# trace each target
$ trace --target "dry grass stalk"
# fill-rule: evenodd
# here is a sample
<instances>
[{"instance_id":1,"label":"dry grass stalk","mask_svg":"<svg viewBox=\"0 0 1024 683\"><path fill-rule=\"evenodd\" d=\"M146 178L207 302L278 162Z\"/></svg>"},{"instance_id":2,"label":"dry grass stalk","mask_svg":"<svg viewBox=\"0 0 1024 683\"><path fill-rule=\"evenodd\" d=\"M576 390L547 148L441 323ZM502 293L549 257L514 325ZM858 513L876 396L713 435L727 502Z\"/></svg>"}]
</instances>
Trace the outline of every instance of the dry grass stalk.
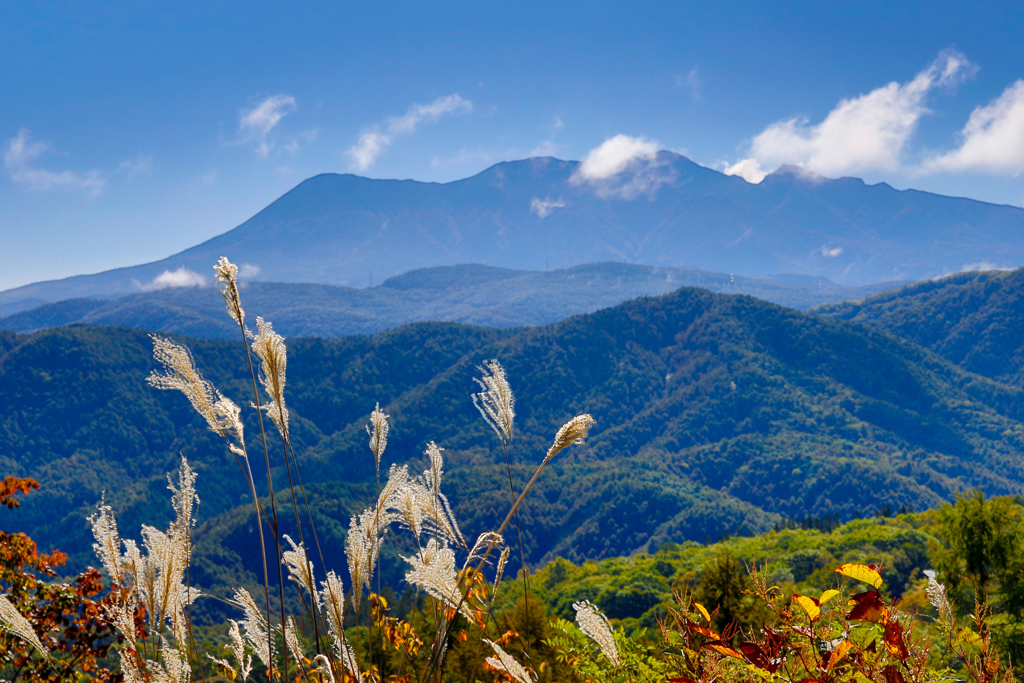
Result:
<instances>
[{"instance_id":1,"label":"dry grass stalk","mask_svg":"<svg viewBox=\"0 0 1024 683\"><path fill-rule=\"evenodd\" d=\"M214 267L216 281L224 285L221 294L225 301L229 315L239 326L244 328L244 312L240 304L240 299L237 284L238 267L222 256Z\"/></svg>"},{"instance_id":2,"label":"dry grass stalk","mask_svg":"<svg viewBox=\"0 0 1024 683\"><path fill-rule=\"evenodd\" d=\"M128 645L119 652L126 681L158 681L162 683L186 683L192 673L188 660L189 626L186 610L201 593L188 587L185 580L191 554L191 532L195 523L194 509L198 499L195 489L196 475L183 456L177 484L169 480L175 517L166 533L147 525L142 528L144 554L132 539L120 540L112 509L104 502L90 519L96 541L93 547L111 578L111 590L116 599L110 610L110 620L124 637ZM149 617L149 630L155 640L152 651L154 658L148 658L135 637L135 612L143 605ZM122 542L125 548L124 554L119 553ZM169 638L164 631L166 626L169 630Z\"/></svg>"},{"instance_id":3,"label":"dry grass stalk","mask_svg":"<svg viewBox=\"0 0 1024 683\"><path fill-rule=\"evenodd\" d=\"M388 416L381 411L379 403L377 403L370 416L371 424L365 428L370 436L369 447L374 456L378 475L380 468L381 458L386 446L389 429Z\"/></svg>"},{"instance_id":4,"label":"dry grass stalk","mask_svg":"<svg viewBox=\"0 0 1024 683\"><path fill-rule=\"evenodd\" d=\"M0 631L6 632L18 637L32 645L44 657L48 659L50 655L48 650L41 641L26 617L21 614L5 595L0 594Z\"/></svg>"},{"instance_id":5,"label":"dry grass stalk","mask_svg":"<svg viewBox=\"0 0 1024 683\"><path fill-rule=\"evenodd\" d=\"M284 397L287 363L287 350L282 336L274 332L271 323L264 321L262 317L257 317L257 327L258 333L252 343L252 350L261 362L260 380L269 399L262 407L278 429L284 439L288 439L289 416Z\"/></svg>"},{"instance_id":6,"label":"dry grass stalk","mask_svg":"<svg viewBox=\"0 0 1024 683\"><path fill-rule=\"evenodd\" d=\"M572 604L576 612L576 621L581 630L596 643L601 651L614 666L618 666L620 662L619 656L612 629L606 617L589 601L583 601Z\"/></svg>"},{"instance_id":7,"label":"dry grass stalk","mask_svg":"<svg viewBox=\"0 0 1024 683\"><path fill-rule=\"evenodd\" d=\"M496 643L484 637L483 641L492 647L495 655L486 659L486 663L495 669L506 673L512 677L518 683L536 683L537 679L533 674L528 671L508 653Z\"/></svg>"},{"instance_id":8,"label":"dry grass stalk","mask_svg":"<svg viewBox=\"0 0 1024 683\"><path fill-rule=\"evenodd\" d=\"M479 368L483 376L475 379L482 391L472 395L473 401L483 418L495 431L502 442L506 445L511 442L513 435L514 409L514 398L503 368L495 358L486 362Z\"/></svg>"}]
</instances>

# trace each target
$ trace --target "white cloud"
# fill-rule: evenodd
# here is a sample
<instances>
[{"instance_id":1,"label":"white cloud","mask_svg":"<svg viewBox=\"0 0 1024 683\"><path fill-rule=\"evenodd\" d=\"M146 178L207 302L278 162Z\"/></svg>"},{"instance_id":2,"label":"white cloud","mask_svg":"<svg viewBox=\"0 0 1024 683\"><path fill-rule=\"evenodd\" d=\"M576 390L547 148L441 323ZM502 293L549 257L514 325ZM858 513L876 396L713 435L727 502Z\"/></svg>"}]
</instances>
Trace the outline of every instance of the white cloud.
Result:
<instances>
[{"instance_id":1,"label":"white cloud","mask_svg":"<svg viewBox=\"0 0 1024 683\"><path fill-rule=\"evenodd\" d=\"M749 180L763 172L757 169L776 168L783 164L793 164L827 175L876 170L894 170L900 167L905 146L915 130L919 121L928 111L924 99L934 88L955 85L974 72L975 68L963 55L948 50L906 84L893 82L861 96L840 101L821 123L812 125L804 118L794 118L772 124L753 139L748 158L730 167Z\"/></svg>"},{"instance_id":2,"label":"white cloud","mask_svg":"<svg viewBox=\"0 0 1024 683\"><path fill-rule=\"evenodd\" d=\"M466 114L473 110L472 102L455 93L435 100L428 104L413 104L403 116L387 118L383 128L377 126L361 134L357 143L346 152L350 159L355 170L366 171L374 164L376 160L392 143L395 137L414 133L420 122L433 122L448 114Z\"/></svg>"},{"instance_id":3,"label":"white cloud","mask_svg":"<svg viewBox=\"0 0 1024 683\"><path fill-rule=\"evenodd\" d=\"M1014 269L1004 265L1000 265L994 262L988 261L981 261L979 262L963 264L958 272L970 272L993 271L1009 271Z\"/></svg>"},{"instance_id":4,"label":"white cloud","mask_svg":"<svg viewBox=\"0 0 1024 683\"><path fill-rule=\"evenodd\" d=\"M650 161L656 157L658 150L658 143L642 137L634 137L620 134L606 140L599 146L588 153L579 166L576 175L583 180L601 180L610 178L623 172L637 161Z\"/></svg>"},{"instance_id":5,"label":"white cloud","mask_svg":"<svg viewBox=\"0 0 1024 683\"><path fill-rule=\"evenodd\" d=\"M356 170L365 171L371 167L379 156L391 143L390 137L378 131L368 131L361 134L358 143L346 152L352 161L353 166Z\"/></svg>"},{"instance_id":6,"label":"white cloud","mask_svg":"<svg viewBox=\"0 0 1024 683\"><path fill-rule=\"evenodd\" d=\"M760 164L756 159L748 158L731 165L726 164L723 173L730 176L739 176L749 183L756 184L761 182L767 174L765 170L761 168Z\"/></svg>"},{"instance_id":7,"label":"white cloud","mask_svg":"<svg viewBox=\"0 0 1024 683\"><path fill-rule=\"evenodd\" d=\"M568 205L560 198L557 200L552 200L549 198L541 199L534 197L530 203L530 212L536 214L541 219L545 218L558 208L563 208Z\"/></svg>"},{"instance_id":8,"label":"white cloud","mask_svg":"<svg viewBox=\"0 0 1024 683\"><path fill-rule=\"evenodd\" d=\"M285 116L296 109L296 102L294 97L290 95L279 94L268 97L251 109L241 110L239 121L239 135L242 142L257 142L256 152L258 156L266 157L274 146L274 141L268 141L269 135Z\"/></svg>"},{"instance_id":9,"label":"white cloud","mask_svg":"<svg viewBox=\"0 0 1024 683\"><path fill-rule=\"evenodd\" d=\"M147 177L151 174L153 165L153 156L137 155L136 157L124 160L120 163L115 172L116 173L125 175L131 179Z\"/></svg>"},{"instance_id":10,"label":"white cloud","mask_svg":"<svg viewBox=\"0 0 1024 683\"><path fill-rule=\"evenodd\" d=\"M675 86L689 91L690 96L696 101L702 100L702 82L699 73L699 67L695 66L684 76L680 75L675 75Z\"/></svg>"},{"instance_id":11,"label":"white cloud","mask_svg":"<svg viewBox=\"0 0 1024 683\"><path fill-rule=\"evenodd\" d=\"M239 268L238 277L241 278L252 278L258 276L261 270L258 266L251 264L241 264Z\"/></svg>"},{"instance_id":12,"label":"white cloud","mask_svg":"<svg viewBox=\"0 0 1024 683\"><path fill-rule=\"evenodd\" d=\"M927 160L922 166L924 172L947 171L976 171L1017 174L1024 172L1024 80L1018 80L988 105L975 107L961 133L962 142L959 148Z\"/></svg>"},{"instance_id":13,"label":"white cloud","mask_svg":"<svg viewBox=\"0 0 1024 683\"><path fill-rule=\"evenodd\" d=\"M92 196L98 195L104 188L107 180L96 170L81 172L68 170L56 171L36 167L35 163L52 148L46 143L30 141L30 130L22 128L16 137L9 140L7 149L4 156L4 166L13 181L36 191L45 191L53 189L61 189L83 191Z\"/></svg>"},{"instance_id":14,"label":"white cloud","mask_svg":"<svg viewBox=\"0 0 1024 683\"><path fill-rule=\"evenodd\" d=\"M834 258L838 257L843 254L844 250L842 247L837 247L831 248L826 245L824 245L820 248L819 252L822 257L829 258Z\"/></svg>"},{"instance_id":15,"label":"white cloud","mask_svg":"<svg viewBox=\"0 0 1024 683\"><path fill-rule=\"evenodd\" d=\"M176 288L203 287L206 283L206 278L202 275L183 266L174 271L166 270L155 278L152 282L144 285L136 283L142 291L151 291Z\"/></svg>"},{"instance_id":16,"label":"white cloud","mask_svg":"<svg viewBox=\"0 0 1024 683\"><path fill-rule=\"evenodd\" d=\"M600 197L619 197L630 201L643 194L651 196L660 186L673 180L675 176L674 170L658 161L659 143L642 137L633 137L620 134L608 139L599 146L588 153L571 177L570 182L575 185L589 184Z\"/></svg>"}]
</instances>

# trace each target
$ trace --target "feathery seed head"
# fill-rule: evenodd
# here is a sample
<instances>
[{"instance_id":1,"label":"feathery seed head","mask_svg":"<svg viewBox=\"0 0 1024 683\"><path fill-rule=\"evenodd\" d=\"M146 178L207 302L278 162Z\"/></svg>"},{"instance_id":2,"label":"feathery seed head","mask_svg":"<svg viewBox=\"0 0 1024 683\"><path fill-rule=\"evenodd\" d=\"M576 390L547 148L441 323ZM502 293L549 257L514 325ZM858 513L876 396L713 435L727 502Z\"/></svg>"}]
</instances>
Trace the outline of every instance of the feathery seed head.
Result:
<instances>
[{"instance_id":1,"label":"feathery seed head","mask_svg":"<svg viewBox=\"0 0 1024 683\"><path fill-rule=\"evenodd\" d=\"M268 669L271 667L272 657L268 640L267 622L249 592L243 588L236 588L234 595L235 602L242 608L245 614L245 618L241 623L245 630L244 638L260 660Z\"/></svg>"},{"instance_id":2,"label":"feathery seed head","mask_svg":"<svg viewBox=\"0 0 1024 683\"><path fill-rule=\"evenodd\" d=\"M497 670L505 672L513 678L518 683L536 683L536 677L528 671L508 653L496 643L484 637L483 641L490 645L496 655L485 660L488 665Z\"/></svg>"},{"instance_id":3,"label":"feathery seed head","mask_svg":"<svg viewBox=\"0 0 1024 683\"><path fill-rule=\"evenodd\" d=\"M326 580L320 583L322 588L319 594L319 601L327 617L327 622L330 633L335 639L344 638L343 626L345 609L344 588L342 581L333 570L328 572Z\"/></svg>"},{"instance_id":4,"label":"feathery seed head","mask_svg":"<svg viewBox=\"0 0 1024 683\"><path fill-rule=\"evenodd\" d=\"M387 420L388 416L382 412L378 402L375 408L371 415L371 426L366 426L367 432L370 436L369 446L374 455L378 474L380 467L381 457L386 447L389 425Z\"/></svg>"},{"instance_id":5,"label":"feathery seed head","mask_svg":"<svg viewBox=\"0 0 1024 683\"><path fill-rule=\"evenodd\" d=\"M240 630L238 621L233 620L229 620L231 625L229 632L231 643L230 648L235 659L238 665L237 673L240 677L243 683L247 678L251 671L252 657L245 652L245 645Z\"/></svg>"},{"instance_id":6,"label":"feathery seed head","mask_svg":"<svg viewBox=\"0 0 1024 683\"><path fill-rule=\"evenodd\" d=\"M597 423L590 414L582 414L575 417L560 428L556 435L554 441L545 458L545 462L549 461L555 455L571 445L576 444L582 444L591 428Z\"/></svg>"},{"instance_id":7,"label":"feathery seed head","mask_svg":"<svg viewBox=\"0 0 1024 683\"><path fill-rule=\"evenodd\" d=\"M353 516L350 521L349 531L345 540L346 557L352 583L352 600L354 608L358 611L361 600L363 585L369 587L372 574L373 564L379 536L372 531L374 524L374 509L367 509L358 516Z\"/></svg>"},{"instance_id":8,"label":"feathery seed head","mask_svg":"<svg viewBox=\"0 0 1024 683\"><path fill-rule=\"evenodd\" d=\"M427 481L428 486L436 493L439 489L440 482L443 472L443 457L441 453L444 449L437 446L435 442L430 441L425 452L430 461L430 469L424 472L424 476Z\"/></svg>"},{"instance_id":9,"label":"feathery seed head","mask_svg":"<svg viewBox=\"0 0 1024 683\"><path fill-rule=\"evenodd\" d=\"M480 392L472 395L474 404L485 420L495 431L504 444L508 444L512 440L513 434L514 410L514 398L503 368L495 358L484 363L479 369L483 376L474 379L481 388Z\"/></svg>"},{"instance_id":10,"label":"feathery seed head","mask_svg":"<svg viewBox=\"0 0 1024 683\"><path fill-rule=\"evenodd\" d=\"M402 558L413 567L405 576L407 582L417 586L433 597L441 601L449 607L456 608L461 601L461 612L471 620L472 615L466 603L462 601L457 582L454 551L448 547L439 545L436 539L431 539L421 555L413 555Z\"/></svg>"},{"instance_id":11,"label":"feathery seed head","mask_svg":"<svg viewBox=\"0 0 1024 683\"><path fill-rule=\"evenodd\" d=\"M284 438L288 439L288 411L285 404L284 392L287 362L287 354L284 338L273 330L271 323L264 321L261 317L257 317L257 325L258 333L252 343L252 350L261 359L261 381L270 400L263 407Z\"/></svg>"},{"instance_id":12,"label":"feathery seed head","mask_svg":"<svg viewBox=\"0 0 1024 683\"><path fill-rule=\"evenodd\" d=\"M296 626L293 618L290 614L286 620L286 626L284 634L284 639L290 653L296 662L301 662L304 657L298 639Z\"/></svg>"},{"instance_id":13,"label":"feathery seed head","mask_svg":"<svg viewBox=\"0 0 1024 683\"><path fill-rule=\"evenodd\" d=\"M191 669L186 653L175 647L165 640L160 650L162 663L151 662L149 666L152 668L152 679L154 683L189 683L191 675Z\"/></svg>"},{"instance_id":14,"label":"feathery seed head","mask_svg":"<svg viewBox=\"0 0 1024 683\"><path fill-rule=\"evenodd\" d=\"M323 654L318 654L311 660L315 667L314 671L319 672L321 676L321 680L325 680L331 683L336 683L336 679L333 672L329 659Z\"/></svg>"},{"instance_id":15,"label":"feathery seed head","mask_svg":"<svg viewBox=\"0 0 1024 683\"><path fill-rule=\"evenodd\" d=\"M221 433L234 426L225 423L214 406L223 398L211 383L203 378L196 369L191 355L186 348L167 339L150 334L154 347L153 357L164 367L164 374L153 371L147 379L147 383L154 388L162 390L179 390L186 396L194 408L207 422L210 429L215 432Z\"/></svg>"},{"instance_id":16,"label":"feathery seed head","mask_svg":"<svg viewBox=\"0 0 1024 683\"><path fill-rule=\"evenodd\" d=\"M302 544L297 544L285 533L282 537L291 545L292 550L282 552L282 564L288 567L290 578L298 584L300 588L308 591L315 597L315 586L312 562L308 560L306 550Z\"/></svg>"},{"instance_id":17,"label":"feathery seed head","mask_svg":"<svg viewBox=\"0 0 1024 683\"><path fill-rule=\"evenodd\" d=\"M111 507L101 502L96 513L89 517L96 543L93 548L109 575L113 584L118 586L122 584L124 576L120 551L121 542L119 537L116 520Z\"/></svg>"},{"instance_id":18,"label":"feathery seed head","mask_svg":"<svg viewBox=\"0 0 1024 683\"><path fill-rule=\"evenodd\" d=\"M49 653L28 621L9 600L6 595L0 594L0 631L9 633L20 638L35 647L40 654L49 660Z\"/></svg>"},{"instance_id":19,"label":"feathery seed head","mask_svg":"<svg viewBox=\"0 0 1024 683\"><path fill-rule=\"evenodd\" d=\"M926 594L933 606L938 610L941 624L947 628L951 628L953 623L953 617L951 604L949 602L945 586L936 580L936 574L934 570L926 570L923 572L928 579L928 584L926 588Z\"/></svg>"},{"instance_id":20,"label":"feathery seed head","mask_svg":"<svg viewBox=\"0 0 1024 683\"><path fill-rule=\"evenodd\" d=\"M498 587L502 578L504 570L510 554L510 548L505 547L502 551L497 564L493 591L492 595L497 596Z\"/></svg>"},{"instance_id":21,"label":"feathery seed head","mask_svg":"<svg viewBox=\"0 0 1024 683\"><path fill-rule=\"evenodd\" d=\"M586 600L581 602L574 603L573 606L576 611L576 621L582 631L594 641L602 652L614 666L619 666L619 657L612 629L605 616L599 612L593 604Z\"/></svg>"},{"instance_id":22,"label":"feathery seed head","mask_svg":"<svg viewBox=\"0 0 1024 683\"><path fill-rule=\"evenodd\" d=\"M224 285L221 294L226 304L228 313L240 326L244 326L244 312L241 307L237 284L238 267L222 256L213 267L216 273L215 280Z\"/></svg>"}]
</instances>

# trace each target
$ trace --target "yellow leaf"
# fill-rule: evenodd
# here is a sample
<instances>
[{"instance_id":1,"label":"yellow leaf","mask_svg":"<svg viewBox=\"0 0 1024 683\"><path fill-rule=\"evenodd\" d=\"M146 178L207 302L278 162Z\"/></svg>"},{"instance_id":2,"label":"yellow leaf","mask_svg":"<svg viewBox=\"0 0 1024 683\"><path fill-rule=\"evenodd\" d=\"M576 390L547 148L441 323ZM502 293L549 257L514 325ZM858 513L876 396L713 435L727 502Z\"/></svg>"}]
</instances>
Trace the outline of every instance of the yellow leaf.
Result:
<instances>
[{"instance_id":1,"label":"yellow leaf","mask_svg":"<svg viewBox=\"0 0 1024 683\"><path fill-rule=\"evenodd\" d=\"M720 642L713 642L709 643L705 643L703 647L711 649L723 655L743 660L745 659L741 653L725 644Z\"/></svg>"},{"instance_id":2,"label":"yellow leaf","mask_svg":"<svg viewBox=\"0 0 1024 683\"><path fill-rule=\"evenodd\" d=\"M979 634L966 627L958 629L954 642L954 644L965 644L977 646L982 646L982 640Z\"/></svg>"},{"instance_id":3,"label":"yellow leaf","mask_svg":"<svg viewBox=\"0 0 1024 683\"><path fill-rule=\"evenodd\" d=\"M833 571L870 585L876 589L880 587L883 582L881 576L876 570L864 565L852 563L847 563L833 570Z\"/></svg>"},{"instance_id":4,"label":"yellow leaf","mask_svg":"<svg viewBox=\"0 0 1024 683\"><path fill-rule=\"evenodd\" d=\"M693 604L695 607L701 614L708 623L710 623L710 617L709 613L703 605L694 601Z\"/></svg>"},{"instance_id":5,"label":"yellow leaf","mask_svg":"<svg viewBox=\"0 0 1024 683\"><path fill-rule=\"evenodd\" d=\"M831 672L834 667L854 646L854 644L848 640L844 640L843 642L836 646L831 655L827 667L827 671Z\"/></svg>"},{"instance_id":6,"label":"yellow leaf","mask_svg":"<svg viewBox=\"0 0 1024 683\"><path fill-rule=\"evenodd\" d=\"M822 593L819 599L819 605L823 605L834 598L840 594L840 591L832 589L828 589Z\"/></svg>"},{"instance_id":7,"label":"yellow leaf","mask_svg":"<svg viewBox=\"0 0 1024 683\"><path fill-rule=\"evenodd\" d=\"M817 621L820 616L820 608L813 598L797 594L794 594L794 599L807 614L811 621Z\"/></svg>"}]
</instances>

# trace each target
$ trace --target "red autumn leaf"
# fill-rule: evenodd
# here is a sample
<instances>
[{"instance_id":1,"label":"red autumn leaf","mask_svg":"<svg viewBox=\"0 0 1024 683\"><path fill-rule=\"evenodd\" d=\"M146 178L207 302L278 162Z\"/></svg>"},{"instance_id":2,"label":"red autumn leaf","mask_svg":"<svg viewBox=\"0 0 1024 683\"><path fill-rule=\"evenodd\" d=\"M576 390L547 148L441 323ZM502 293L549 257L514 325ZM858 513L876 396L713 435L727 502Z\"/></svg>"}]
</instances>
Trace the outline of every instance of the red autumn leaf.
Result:
<instances>
[{"instance_id":1,"label":"red autumn leaf","mask_svg":"<svg viewBox=\"0 0 1024 683\"><path fill-rule=\"evenodd\" d=\"M909 651L903 637L903 629L895 619L886 623L883 636L883 640L887 650L892 656L896 657L902 661L906 661L909 656Z\"/></svg>"},{"instance_id":2,"label":"red autumn leaf","mask_svg":"<svg viewBox=\"0 0 1024 683\"><path fill-rule=\"evenodd\" d=\"M884 667L882 672L885 679L886 683L906 683L904 678L896 666L891 664Z\"/></svg>"},{"instance_id":3,"label":"red autumn leaf","mask_svg":"<svg viewBox=\"0 0 1024 683\"><path fill-rule=\"evenodd\" d=\"M686 677L676 677L667 679L669 683L697 683L693 679Z\"/></svg>"},{"instance_id":4,"label":"red autumn leaf","mask_svg":"<svg viewBox=\"0 0 1024 683\"><path fill-rule=\"evenodd\" d=\"M771 665L768 656L761 649L758 645L748 642L743 642L737 646L741 650L747 661L756 666L767 671Z\"/></svg>"},{"instance_id":5,"label":"red autumn leaf","mask_svg":"<svg viewBox=\"0 0 1024 683\"><path fill-rule=\"evenodd\" d=\"M869 622L880 623L886 620L888 616L888 610L877 590L872 590L864 593L855 594L851 598L856 604L846 618L851 621L865 621Z\"/></svg>"}]
</instances>

